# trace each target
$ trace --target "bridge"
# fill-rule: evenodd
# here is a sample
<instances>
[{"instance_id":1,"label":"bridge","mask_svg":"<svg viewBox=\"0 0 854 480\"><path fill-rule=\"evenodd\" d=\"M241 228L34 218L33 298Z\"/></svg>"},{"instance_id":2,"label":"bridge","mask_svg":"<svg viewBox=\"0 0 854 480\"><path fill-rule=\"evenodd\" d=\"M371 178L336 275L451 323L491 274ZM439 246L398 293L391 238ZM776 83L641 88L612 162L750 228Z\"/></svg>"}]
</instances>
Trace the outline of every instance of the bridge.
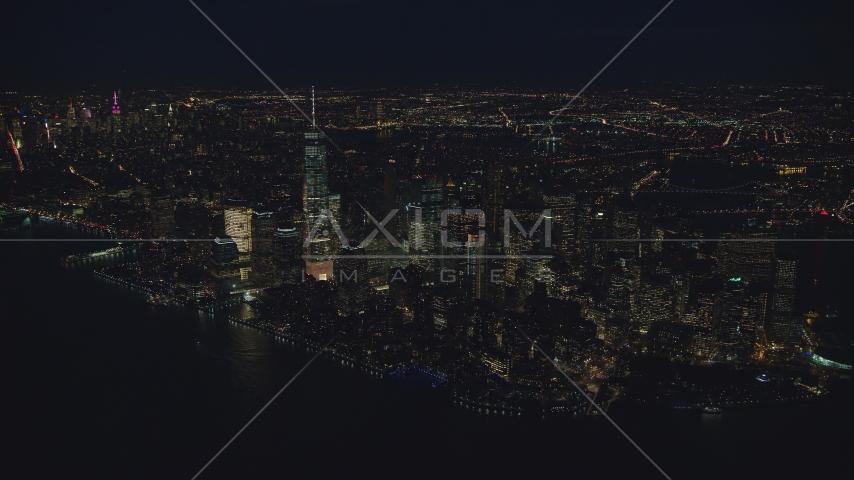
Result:
<instances>
[{"instance_id":1,"label":"bridge","mask_svg":"<svg viewBox=\"0 0 854 480\"><path fill-rule=\"evenodd\" d=\"M639 193L678 193L713 194L736 195L763 195L767 196L784 195L790 195L786 190L776 189L760 181L754 181L732 186L706 189L682 186L672 183L668 179L654 178L639 189Z\"/></svg>"}]
</instances>

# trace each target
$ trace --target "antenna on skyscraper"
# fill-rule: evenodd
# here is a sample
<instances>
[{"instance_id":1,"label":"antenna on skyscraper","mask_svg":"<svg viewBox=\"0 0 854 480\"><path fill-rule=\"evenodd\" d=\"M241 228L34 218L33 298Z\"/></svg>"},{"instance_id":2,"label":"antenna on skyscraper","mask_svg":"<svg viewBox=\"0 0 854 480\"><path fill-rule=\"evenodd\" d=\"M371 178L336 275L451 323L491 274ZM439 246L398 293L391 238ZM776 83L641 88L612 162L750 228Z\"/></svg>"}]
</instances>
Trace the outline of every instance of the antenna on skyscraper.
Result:
<instances>
[{"instance_id":1,"label":"antenna on skyscraper","mask_svg":"<svg viewBox=\"0 0 854 480\"><path fill-rule=\"evenodd\" d=\"M312 123L312 129L316 129L315 108L315 95L314 86L312 86L311 89L311 101Z\"/></svg>"}]
</instances>

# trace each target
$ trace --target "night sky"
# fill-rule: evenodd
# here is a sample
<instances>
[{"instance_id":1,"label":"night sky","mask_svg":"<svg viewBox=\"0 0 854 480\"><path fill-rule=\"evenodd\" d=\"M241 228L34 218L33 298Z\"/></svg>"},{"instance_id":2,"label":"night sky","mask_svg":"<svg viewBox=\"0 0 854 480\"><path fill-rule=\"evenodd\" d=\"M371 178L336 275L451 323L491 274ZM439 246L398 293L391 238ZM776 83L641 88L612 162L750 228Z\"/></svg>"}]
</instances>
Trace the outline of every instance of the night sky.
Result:
<instances>
[{"instance_id":1,"label":"night sky","mask_svg":"<svg viewBox=\"0 0 854 480\"><path fill-rule=\"evenodd\" d=\"M666 0L529 1L363 0L243 1L197 0L199 4L235 41L283 87L313 84L323 87L399 87L462 83L493 85L577 88L588 80L665 4ZM185 0L56 2L20 0L3 5L0 89L34 93L61 89L166 88L175 86L269 88L264 78ZM642 82L822 84L847 88L854 78L854 31L846 2L821 0L812 2L727 0L712 2L677 0L596 82L603 86L632 86Z\"/></svg>"}]
</instances>

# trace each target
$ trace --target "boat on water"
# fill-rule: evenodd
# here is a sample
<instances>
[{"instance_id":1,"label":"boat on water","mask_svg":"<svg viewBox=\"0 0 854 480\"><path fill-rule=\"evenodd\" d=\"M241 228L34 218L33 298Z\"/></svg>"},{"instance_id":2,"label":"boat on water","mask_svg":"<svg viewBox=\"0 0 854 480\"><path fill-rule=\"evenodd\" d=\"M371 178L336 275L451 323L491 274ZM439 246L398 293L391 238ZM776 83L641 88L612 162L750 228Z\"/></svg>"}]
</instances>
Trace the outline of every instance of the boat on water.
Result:
<instances>
[{"instance_id":1,"label":"boat on water","mask_svg":"<svg viewBox=\"0 0 854 480\"><path fill-rule=\"evenodd\" d=\"M61 263L73 263L105 256L109 256L131 251L135 250L139 247L135 245L122 245L110 248L105 250L81 254L73 254L61 259Z\"/></svg>"},{"instance_id":2,"label":"boat on water","mask_svg":"<svg viewBox=\"0 0 854 480\"><path fill-rule=\"evenodd\" d=\"M720 408L708 406L707 406L703 408L702 412L705 414L720 414L724 411Z\"/></svg>"}]
</instances>

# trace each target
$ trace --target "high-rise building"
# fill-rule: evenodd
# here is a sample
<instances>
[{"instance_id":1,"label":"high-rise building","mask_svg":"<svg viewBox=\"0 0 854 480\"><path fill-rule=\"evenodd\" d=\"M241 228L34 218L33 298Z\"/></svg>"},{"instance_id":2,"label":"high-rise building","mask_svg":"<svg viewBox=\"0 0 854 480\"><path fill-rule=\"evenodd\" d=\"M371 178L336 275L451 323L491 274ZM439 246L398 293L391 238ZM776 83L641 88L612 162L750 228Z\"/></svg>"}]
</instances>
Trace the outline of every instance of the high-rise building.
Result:
<instances>
[{"instance_id":1,"label":"high-rise building","mask_svg":"<svg viewBox=\"0 0 854 480\"><path fill-rule=\"evenodd\" d=\"M750 358L753 354L755 345L759 337L758 332L761 332L760 325L764 325L759 321L763 320L764 310L765 292L754 284L747 289L745 293L742 322L739 333L739 354L744 358Z\"/></svg>"},{"instance_id":2,"label":"high-rise building","mask_svg":"<svg viewBox=\"0 0 854 480\"><path fill-rule=\"evenodd\" d=\"M328 196L328 207L330 215L339 223L341 222L341 195L336 193L330 193Z\"/></svg>"},{"instance_id":3,"label":"high-rise building","mask_svg":"<svg viewBox=\"0 0 854 480\"><path fill-rule=\"evenodd\" d=\"M379 101L376 105L376 115L377 125L381 124L384 118L384 105L380 102Z\"/></svg>"},{"instance_id":4,"label":"high-rise building","mask_svg":"<svg viewBox=\"0 0 854 480\"><path fill-rule=\"evenodd\" d=\"M639 238L638 217L638 213L637 208L629 197L621 196L615 200L610 220L610 238L617 240L634 240ZM609 247L613 250L627 252L637 251L637 246L636 242L630 241L624 242L610 242Z\"/></svg>"},{"instance_id":5,"label":"high-rise building","mask_svg":"<svg viewBox=\"0 0 854 480\"><path fill-rule=\"evenodd\" d=\"M276 230L277 221L275 213L266 209L255 209L252 215L251 231L252 253L250 260L251 268L251 279L259 286L266 287L273 286L281 282L275 259L273 241Z\"/></svg>"},{"instance_id":6,"label":"high-rise building","mask_svg":"<svg viewBox=\"0 0 854 480\"><path fill-rule=\"evenodd\" d=\"M575 215L575 251L580 255L585 267L589 268L593 258L593 247L596 242L589 241L594 237L594 228L593 219L595 214L593 201L588 194L581 194L577 199Z\"/></svg>"},{"instance_id":7,"label":"high-rise building","mask_svg":"<svg viewBox=\"0 0 854 480\"><path fill-rule=\"evenodd\" d=\"M538 287L543 289L546 294L551 296L553 287L554 279L553 272L547 267L548 259L539 257L526 257L523 262L522 276L517 274L518 297L523 298L535 292Z\"/></svg>"},{"instance_id":8,"label":"high-rise building","mask_svg":"<svg viewBox=\"0 0 854 480\"><path fill-rule=\"evenodd\" d=\"M238 249L236 244L232 238L228 237L217 237L214 241L212 251L213 259L217 262L224 264L238 261Z\"/></svg>"},{"instance_id":9,"label":"high-rise building","mask_svg":"<svg viewBox=\"0 0 854 480\"><path fill-rule=\"evenodd\" d=\"M212 256L208 267L208 271L212 277L217 289L222 292L228 291L238 287L241 283L241 277L239 255L237 245L231 237L217 237L214 241L212 247Z\"/></svg>"},{"instance_id":10,"label":"high-rise building","mask_svg":"<svg viewBox=\"0 0 854 480\"><path fill-rule=\"evenodd\" d=\"M327 172L327 159L326 146L322 143L324 136L319 130L313 129L303 133L304 145L304 172L303 195L303 207L307 228L310 230L324 213L329 210L329 196Z\"/></svg>"},{"instance_id":11,"label":"high-rise building","mask_svg":"<svg viewBox=\"0 0 854 480\"><path fill-rule=\"evenodd\" d=\"M444 183L441 178L433 176L427 176L417 192L418 196L418 202L407 207L409 226L408 233L410 252L412 256L411 263L418 264L428 270L432 270L436 267L430 256L435 254L437 250L436 237L439 231L441 213L444 206Z\"/></svg>"},{"instance_id":12,"label":"high-rise building","mask_svg":"<svg viewBox=\"0 0 854 480\"><path fill-rule=\"evenodd\" d=\"M331 239L335 236L332 232L333 228L330 222L330 196L328 186L328 173L326 147L323 143L324 135L315 125L314 89L312 86L312 129L303 133L304 162L303 169L303 214L305 222L305 237L308 243L308 253L313 257L306 260L306 272L319 280L332 280L333 274L332 260L322 256L333 254L335 244Z\"/></svg>"},{"instance_id":13,"label":"high-rise building","mask_svg":"<svg viewBox=\"0 0 854 480\"><path fill-rule=\"evenodd\" d=\"M512 226L509 233L509 243L506 247L506 258L505 265L506 273L505 278L508 283L513 286L518 286L524 276L521 270L525 263L524 259L535 252L537 238L532 236L530 237ZM520 222L526 232L530 232L533 228L533 222L524 220ZM521 297L527 296L532 290L533 286L529 282L527 292L521 295Z\"/></svg>"},{"instance_id":14,"label":"high-rise building","mask_svg":"<svg viewBox=\"0 0 854 480\"><path fill-rule=\"evenodd\" d=\"M338 284L336 295L336 305L340 315L347 315L359 312L363 310L371 289L367 281L367 261L365 257L365 248L357 242L342 246L341 253L336 260L338 276L336 280Z\"/></svg>"},{"instance_id":15,"label":"high-rise building","mask_svg":"<svg viewBox=\"0 0 854 480\"><path fill-rule=\"evenodd\" d=\"M252 210L247 202L243 200L230 199L225 202L224 209L225 230L227 235L233 239L240 253L247 253L251 252L251 226Z\"/></svg>"},{"instance_id":16,"label":"high-rise building","mask_svg":"<svg viewBox=\"0 0 854 480\"><path fill-rule=\"evenodd\" d=\"M440 284L435 293L432 300L432 311L434 324L440 328L446 329L456 335L462 333L465 327L461 321L462 313L461 307L464 303L464 292L458 288L456 284Z\"/></svg>"},{"instance_id":17,"label":"high-rise building","mask_svg":"<svg viewBox=\"0 0 854 480\"><path fill-rule=\"evenodd\" d=\"M716 325L716 334L719 352L728 357L732 357L737 354L740 341L740 331L745 315L745 285L741 277L733 277L727 281L718 296L714 308L714 317Z\"/></svg>"},{"instance_id":18,"label":"high-rise building","mask_svg":"<svg viewBox=\"0 0 854 480\"><path fill-rule=\"evenodd\" d=\"M174 235L175 228L176 224L175 219L175 202L171 195L167 194L152 196L150 202L150 211L152 226L152 236L155 238L166 238Z\"/></svg>"},{"instance_id":19,"label":"high-rise building","mask_svg":"<svg viewBox=\"0 0 854 480\"><path fill-rule=\"evenodd\" d=\"M500 227L503 221L503 213L502 209L504 201L502 189L503 177L503 169L500 163L494 163L489 165L487 184L488 199L487 204L487 223L489 227L489 234L496 238L500 236Z\"/></svg>"},{"instance_id":20,"label":"high-rise building","mask_svg":"<svg viewBox=\"0 0 854 480\"><path fill-rule=\"evenodd\" d=\"M113 97L112 114L115 115L119 115L121 112L120 105L119 105L116 91L114 91Z\"/></svg>"},{"instance_id":21,"label":"high-rise building","mask_svg":"<svg viewBox=\"0 0 854 480\"><path fill-rule=\"evenodd\" d=\"M738 277L748 284L760 280L768 280L771 276L771 264L774 251L774 243L770 240L774 238L773 234L762 232L737 232L721 234L723 238L732 239L737 241L720 242L717 253L719 264L719 273L731 278Z\"/></svg>"},{"instance_id":22,"label":"high-rise building","mask_svg":"<svg viewBox=\"0 0 854 480\"><path fill-rule=\"evenodd\" d=\"M425 268L431 268L432 264L429 258L435 248L434 235L435 230L431 229L437 224L425 220L425 209L419 205L416 204L406 205L407 219L409 225L408 232L408 242L410 253L410 263L419 265Z\"/></svg>"},{"instance_id":23,"label":"high-rise building","mask_svg":"<svg viewBox=\"0 0 854 480\"><path fill-rule=\"evenodd\" d=\"M632 309L632 318L635 322L639 331L645 334L654 323L661 321L668 321L672 318L673 302L669 278L662 276L643 277L635 297L635 304Z\"/></svg>"},{"instance_id":24,"label":"high-rise building","mask_svg":"<svg viewBox=\"0 0 854 480\"><path fill-rule=\"evenodd\" d=\"M631 275L619 266L614 266L609 270L609 274L607 294L607 305L616 312L626 316L630 315L630 297L632 280Z\"/></svg>"},{"instance_id":25,"label":"high-rise building","mask_svg":"<svg viewBox=\"0 0 854 480\"><path fill-rule=\"evenodd\" d=\"M328 210L331 220L326 224L331 227L331 221L334 220L336 224L340 225L342 221L341 212L341 195L336 193L330 193L328 196ZM340 250L343 246L340 239L337 235L330 231L330 235L328 235L328 241L332 243L326 248L330 252L335 252Z\"/></svg>"},{"instance_id":26,"label":"high-rise building","mask_svg":"<svg viewBox=\"0 0 854 480\"><path fill-rule=\"evenodd\" d=\"M297 228L290 226L276 228L273 238L274 257L277 269L281 272L282 279L284 283L293 283L302 278L302 272L305 267L305 263L302 258L302 242L300 233Z\"/></svg>"},{"instance_id":27,"label":"high-rise building","mask_svg":"<svg viewBox=\"0 0 854 480\"><path fill-rule=\"evenodd\" d=\"M792 345L798 343L800 338L800 320L793 315L796 271L796 262L792 260L774 259L774 278L772 308L766 329L767 338L771 343L779 345Z\"/></svg>"},{"instance_id":28,"label":"high-rise building","mask_svg":"<svg viewBox=\"0 0 854 480\"><path fill-rule=\"evenodd\" d=\"M70 98L68 109L66 113L66 127L70 129L76 126L76 117L74 108L73 103Z\"/></svg>"},{"instance_id":29,"label":"high-rise building","mask_svg":"<svg viewBox=\"0 0 854 480\"><path fill-rule=\"evenodd\" d=\"M571 193L561 193L563 194L547 195L543 197L551 212L553 220L553 226L559 235L555 246L557 251L563 255L567 255L573 250L576 231L575 230L575 212L576 206L575 195Z\"/></svg>"},{"instance_id":30,"label":"high-rise building","mask_svg":"<svg viewBox=\"0 0 854 480\"><path fill-rule=\"evenodd\" d=\"M486 277L486 271L487 259L485 258L486 248L486 239L484 233L476 232L471 232L467 234L466 248L465 279L472 297L478 299L484 298L487 292Z\"/></svg>"},{"instance_id":31,"label":"high-rise building","mask_svg":"<svg viewBox=\"0 0 854 480\"><path fill-rule=\"evenodd\" d=\"M683 273L673 273L671 279L671 285L673 293L673 298L674 314L676 319L683 320L686 313L690 294L690 275Z\"/></svg>"}]
</instances>

